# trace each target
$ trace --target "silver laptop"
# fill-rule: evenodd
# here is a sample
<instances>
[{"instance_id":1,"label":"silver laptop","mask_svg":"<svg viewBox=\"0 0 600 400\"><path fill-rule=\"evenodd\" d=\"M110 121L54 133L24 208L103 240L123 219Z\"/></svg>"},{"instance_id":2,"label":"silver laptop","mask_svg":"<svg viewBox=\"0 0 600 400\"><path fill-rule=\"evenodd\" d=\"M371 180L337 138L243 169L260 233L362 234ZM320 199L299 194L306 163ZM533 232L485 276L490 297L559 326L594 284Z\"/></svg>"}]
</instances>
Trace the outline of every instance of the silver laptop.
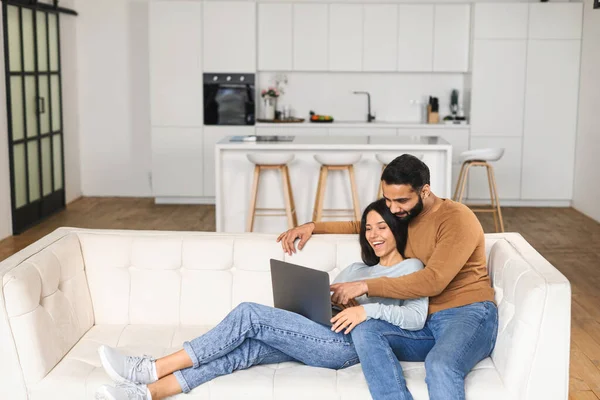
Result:
<instances>
[{"instance_id":1,"label":"silver laptop","mask_svg":"<svg viewBox=\"0 0 600 400\"><path fill-rule=\"evenodd\" d=\"M330 284L329 275L325 272L277 260L271 258L270 263L274 303L275 307L293 312L304 316L321 325L332 326L330 319L340 310L331 304Z\"/></svg>"}]
</instances>

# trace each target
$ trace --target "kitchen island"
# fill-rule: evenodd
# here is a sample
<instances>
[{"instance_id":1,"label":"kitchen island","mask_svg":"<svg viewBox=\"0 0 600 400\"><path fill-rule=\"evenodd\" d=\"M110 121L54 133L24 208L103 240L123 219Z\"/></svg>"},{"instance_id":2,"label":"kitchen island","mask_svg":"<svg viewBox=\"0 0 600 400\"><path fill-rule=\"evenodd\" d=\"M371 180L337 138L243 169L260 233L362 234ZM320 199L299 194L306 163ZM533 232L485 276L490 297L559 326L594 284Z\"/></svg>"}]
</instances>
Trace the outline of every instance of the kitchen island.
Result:
<instances>
[{"instance_id":1,"label":"kitchen island","mask_svg":"<svg viewBox=\"0 0 600 400\"><path fill-rule=\"evenodd\" d=\"M216 205L216 232L244 232L248 216L254 166L247 158L247 154L271 152L294 154L294 159L289 164L290 178L299 224L311 221L319 174L320 165L314 158L314 154L345 153L361 153L361 159L354 167L361 210L376 198L381 174L382 165L376 158L377 154L401 155L407 153L420 157L430 167L432 191L442 197L451 197L452 155L452 146L445 140L436 136L325 136L304 135L292 136L227 137L217 143L215 151ZM281 175L276 171L266 171L261 174L258 194L257 207L266 208L283 208L284 200ZM324 205L327 209L338 208L352 208L352 198L347 173L329 173ZM260 216L255 219L254 232L277 233L287 229L287 221L285 217ZM338 218L344 220L351 219L347 216Z\"/></svg>"}]
</instances>

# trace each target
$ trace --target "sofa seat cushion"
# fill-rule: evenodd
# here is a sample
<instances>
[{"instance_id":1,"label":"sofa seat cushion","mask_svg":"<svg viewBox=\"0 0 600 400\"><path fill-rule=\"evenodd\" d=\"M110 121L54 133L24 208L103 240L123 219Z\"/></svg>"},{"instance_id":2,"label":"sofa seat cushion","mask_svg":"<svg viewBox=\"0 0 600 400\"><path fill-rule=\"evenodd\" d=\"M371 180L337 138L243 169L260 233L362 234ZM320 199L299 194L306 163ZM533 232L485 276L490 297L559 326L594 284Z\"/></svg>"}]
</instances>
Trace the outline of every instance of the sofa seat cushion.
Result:
<instances>
[{"instance_id":1,"label":"sofa seat cushion","mask_svg":"<svg viewBox=\"0 0 600 400\"><path fill-rule=\"evenodd\" d=\"M57 393L61 400L81 399L93 399L96 388L101 384L112 383L101 366L97 350L101 344L118 347L125 353L131 355L149 354L156 358L161 357L181 349L184 341L192 339L208 331L211 326L127 325L97 325L92 327L61 361L41 382L30 388L31 399L36 400L48 399L47 393ZM311 367L295 362L257 366L216 379L195 389L188 395L176 396L177 399L258 399L262 400L273 399L362 399L369 398L368 388L360 365L337 371ZM478 364L466 379L467 399L509 399L491 359L487 358ZM419 362L402 362L404 373L410 390L416 400L428 400L425 378L424 364Z\"/></svg>"}]
</instances>

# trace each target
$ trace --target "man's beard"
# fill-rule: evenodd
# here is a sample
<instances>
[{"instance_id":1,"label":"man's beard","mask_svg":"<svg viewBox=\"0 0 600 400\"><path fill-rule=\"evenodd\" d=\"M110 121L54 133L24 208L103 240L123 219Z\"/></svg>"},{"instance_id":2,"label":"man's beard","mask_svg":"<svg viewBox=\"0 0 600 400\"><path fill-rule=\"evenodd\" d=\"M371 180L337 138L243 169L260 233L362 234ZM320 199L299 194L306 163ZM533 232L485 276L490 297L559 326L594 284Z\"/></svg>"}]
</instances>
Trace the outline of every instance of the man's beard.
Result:
<instances>
[{"instance_id":1,"label":"man's beard","mask_svg":"<svg viewBox=\"0 0 600 400\"><path fill-rule=\"evenodd\" d=\"M409 222L412 220L422 212L423 208L423 201L421 195L419 195L419 200L417 204L410 210L406 212L406 215L402 216L397 215L395 216L403 222Z\"/></svg>"}]
</instances>

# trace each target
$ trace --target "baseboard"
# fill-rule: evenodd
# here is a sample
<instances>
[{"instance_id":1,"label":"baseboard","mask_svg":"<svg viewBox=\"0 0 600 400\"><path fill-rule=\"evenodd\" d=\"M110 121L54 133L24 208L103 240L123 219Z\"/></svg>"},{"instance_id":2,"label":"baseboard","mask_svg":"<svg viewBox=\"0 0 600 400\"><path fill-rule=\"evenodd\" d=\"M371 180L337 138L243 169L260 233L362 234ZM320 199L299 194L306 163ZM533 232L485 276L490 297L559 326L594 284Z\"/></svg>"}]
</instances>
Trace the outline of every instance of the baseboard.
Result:
<instances>
[{"instance_id":1,"label":"baseboard","mask_svg":"<svg viewBox=\"0 0 600 400\"><path fill-rule=\"evenodd\" d=\"M500 199L500 205L503 207L559 207L563 208L572 206L572 202L569 200L504 200ZM468 205L490 205L490 200L481 199L467 199L462 202Z\"/></svg>"},{"instance_id":2,"label":"baseboard","mask_svg":"<svg viewBox=\"0 0 600 400\"><path fill-rule=\"evenodd\" d=\"M206 204L206 205L210 204L215 205L215 197L155 197L155 204Z\"/></svg>"}]
</instances>

